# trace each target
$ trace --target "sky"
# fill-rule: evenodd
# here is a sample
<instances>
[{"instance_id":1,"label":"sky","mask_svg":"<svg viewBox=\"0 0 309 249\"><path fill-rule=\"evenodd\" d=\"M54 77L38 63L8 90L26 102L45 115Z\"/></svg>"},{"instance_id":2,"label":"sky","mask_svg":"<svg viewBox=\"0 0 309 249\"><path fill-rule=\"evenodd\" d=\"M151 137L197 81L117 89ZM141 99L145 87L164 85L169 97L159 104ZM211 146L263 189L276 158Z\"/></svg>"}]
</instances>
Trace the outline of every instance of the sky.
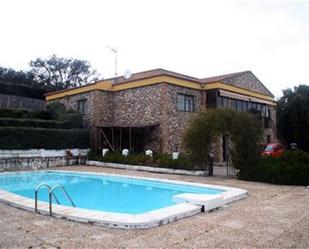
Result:
<instances>
[{"instance_id":1,"label":"sky","mask_svg":"<svg viewBox=\"0 0 309 249\"><path fill-rule=\"evenodd\" d=\"M123 75L125 71L137 72L157 68L162 68L200 78L241 71L250 70L264 83L277 98L282 96L282 89L291 88L300 84L309 84L309 1L252 1L160 0L116 0L110 1L95 0L0 0L0 66L13 68L17 70L28 70L30 61L39 57L45 58L54 54L63 57L71 57L90 61L91 65L106 79L115 75L114 54L108 47L116 48L118 52L118 75Z\"/></svg>"}]
</instances>

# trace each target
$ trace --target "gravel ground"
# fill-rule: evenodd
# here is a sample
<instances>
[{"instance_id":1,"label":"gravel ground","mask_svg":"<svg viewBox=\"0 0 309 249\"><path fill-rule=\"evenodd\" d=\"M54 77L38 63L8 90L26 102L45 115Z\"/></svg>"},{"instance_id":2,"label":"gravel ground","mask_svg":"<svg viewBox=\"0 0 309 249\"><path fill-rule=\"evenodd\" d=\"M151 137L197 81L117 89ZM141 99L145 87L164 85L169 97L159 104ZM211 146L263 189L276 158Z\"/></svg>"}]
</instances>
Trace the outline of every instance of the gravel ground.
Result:
<instances>
[{"instance_id":1,"label":"gravel ground","mask_svg":"<svg viewBox=\"0 0 309 249\"><path fill-rule=\"evenodd\" d=\"M97 226L63 220L40 215L10 207L0 203L0 248L140 248L278 248L309 248L309 190L304 187L284 186L242 181L234 179L221 177L204 177L172 175L113 169L107 169L92 167L83 166L79 167L67 167L58 169L89 171L97 171L101 172L144 176L223 185L243 188L249 190L249 196L244 200L238 201L212 212L204 213L180 220L176 222L147 230L124 230L110 229Z\"/></svg>"}]
</instances>

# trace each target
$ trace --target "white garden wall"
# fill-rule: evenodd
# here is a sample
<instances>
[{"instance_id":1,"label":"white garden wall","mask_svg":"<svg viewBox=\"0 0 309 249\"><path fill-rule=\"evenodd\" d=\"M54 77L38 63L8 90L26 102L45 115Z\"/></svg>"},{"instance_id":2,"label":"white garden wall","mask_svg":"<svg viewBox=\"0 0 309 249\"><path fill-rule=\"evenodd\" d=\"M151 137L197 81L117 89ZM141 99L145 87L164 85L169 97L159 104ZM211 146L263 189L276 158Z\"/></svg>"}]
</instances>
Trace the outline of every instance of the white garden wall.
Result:
<instances>
[{"instance_id":1,"label":"white garden wall","mask_svg":"<svg viewBox=\"0 0 309 249\"><path fill-rule=\"evenodd\" d=\"M30 150L0 150L0 171L17 170L46 168L56 166L60 166L75 165L80 164L85 162L87 153L88 153L89 149L68 149L71 153L72 157L68 157L66 150L55 150L35 149Z\"/></svg>"}]
</instances>

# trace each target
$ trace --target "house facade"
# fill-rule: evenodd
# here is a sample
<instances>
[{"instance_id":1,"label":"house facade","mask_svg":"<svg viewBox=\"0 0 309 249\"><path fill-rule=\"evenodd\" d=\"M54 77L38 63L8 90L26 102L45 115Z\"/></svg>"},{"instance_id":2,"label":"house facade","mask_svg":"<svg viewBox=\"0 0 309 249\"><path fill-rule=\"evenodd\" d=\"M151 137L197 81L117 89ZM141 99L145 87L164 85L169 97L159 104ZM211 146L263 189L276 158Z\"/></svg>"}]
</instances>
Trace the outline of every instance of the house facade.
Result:
<instances>
[{"instance_id":1,"label":"house facade","mask_svg":"<svg viewBox=\"0 0 309 249\"><path fill-rule=\"evenodd\" d=\"M271 93L256 77L252 72L248 71L201 79L161 69L147 71L133 74L129 78L119 77L104 80L76 88L50 93L46 97L47 104L57 101L62 103L68 108L78 109L83 115L85 123L91 130L91 140L93 148L99 149L106 148L113 150L120 150L126 148L133 152L140 152L149 149L158 152L170 153L183 150L182 141L183 135L190 120L200 110L204 108L229 108L239 111L254 111L259 114L264 128L264 135L265 141L276 141L276 118L274 97ZM218 142L216 155L219 161L224 160L224 155L225 139L220 138Z\"/></svg>"}]
</instances>

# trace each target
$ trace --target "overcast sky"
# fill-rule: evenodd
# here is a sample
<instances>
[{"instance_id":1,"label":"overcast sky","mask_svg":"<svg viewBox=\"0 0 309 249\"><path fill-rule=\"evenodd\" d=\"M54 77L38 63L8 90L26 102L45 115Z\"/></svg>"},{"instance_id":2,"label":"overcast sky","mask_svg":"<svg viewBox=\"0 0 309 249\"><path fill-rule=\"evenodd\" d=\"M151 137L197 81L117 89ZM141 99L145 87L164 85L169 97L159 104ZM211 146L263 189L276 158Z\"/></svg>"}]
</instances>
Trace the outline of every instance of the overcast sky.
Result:
<instances>
[{"instance_id":1,"label":"overcast sky","mask_svg":"<svg viewBox=\"0 0 309 249\"><path fill-rule=\"evenodd\" d=\"M64 57L71 57L88 60L105 78L114 76L114 58L112 52L105 47L110 46L118 48L118 70L120 75L129 69L132 73L159 67L197 77L206 77L239 71L250 70L278 97L282 95L280 90L300 84L309 84L309 2L291 1L205 1L157 0L153 1L119 0L108 1L98 0L26 0L0 0L0 9L1 34L0 39L0 66L29 70L29 61L38 57L47 57L53 54Z\"/></svg>"}]
</instances>

